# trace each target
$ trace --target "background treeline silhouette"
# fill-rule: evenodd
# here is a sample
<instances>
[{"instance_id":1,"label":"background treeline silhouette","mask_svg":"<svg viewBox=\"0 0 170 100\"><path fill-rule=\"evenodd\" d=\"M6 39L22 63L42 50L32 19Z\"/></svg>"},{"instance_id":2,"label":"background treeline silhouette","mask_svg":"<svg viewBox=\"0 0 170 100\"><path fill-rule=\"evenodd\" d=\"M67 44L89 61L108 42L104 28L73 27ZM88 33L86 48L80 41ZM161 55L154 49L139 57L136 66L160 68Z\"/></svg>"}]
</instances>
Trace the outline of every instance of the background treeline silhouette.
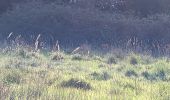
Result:
<instances>
[{"instance_id":1,"label":"background treeline silhouette","mask_svg":"<svg viewBox=\"0 0 170 100\"><path fill-rule=\"evenodd\" d=\"M41 39L49 44L53 44L58 40L63 45L78 45L82 43L89 43L96 46L102 44L108 44L122 47L120 46L126 45L128 41L134 42L137 44L148 45L152 46L153 43L161 44L163 45L169 43L170 33L170 0L0 0L0 39L3 40L7 37L10 32L12 32L15 34L10 38L13 39L17 37L17 36L21 35L23 39L29 43L33 42L36 38L38 34L42 35Z\"/></svg>"}]
</instances>

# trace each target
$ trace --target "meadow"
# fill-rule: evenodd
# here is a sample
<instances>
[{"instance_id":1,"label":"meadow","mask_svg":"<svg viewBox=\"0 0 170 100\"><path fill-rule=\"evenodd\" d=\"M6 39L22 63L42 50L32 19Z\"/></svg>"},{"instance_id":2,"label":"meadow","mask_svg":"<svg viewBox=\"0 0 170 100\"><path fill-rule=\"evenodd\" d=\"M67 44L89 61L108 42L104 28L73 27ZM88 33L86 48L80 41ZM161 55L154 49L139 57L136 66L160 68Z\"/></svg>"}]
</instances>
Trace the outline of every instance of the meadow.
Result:
<instances>
[{"instance_id":1,"label":"meadow","mask_svg":"<svg viewBox=\"0 0 170 100\"><path fill-rule=\"evenodd\" d=\"M167 57L161 57L155 58L151 56L142 54L138 54L133 52L126 53L122 53L115 50L117 52L110 52L107 54L101 55L93 53L84 54L80 53L69 53L61 50L59 51L43 51L41 50L36 52L32 49L24 47L18 47L12 48L8 47L6 48L0 49L0 100L170 100L170 59Z\"/></svg>"},{"instance_id":2,"label":"meadow","mask_svg":"<svg viewBox=\"0 0 170 100\"><path fill-rule=\"evenodd\" d=\"M0 100L170 100L170 11L170 0L0 0Z\"/></svg>"}]
</instances>

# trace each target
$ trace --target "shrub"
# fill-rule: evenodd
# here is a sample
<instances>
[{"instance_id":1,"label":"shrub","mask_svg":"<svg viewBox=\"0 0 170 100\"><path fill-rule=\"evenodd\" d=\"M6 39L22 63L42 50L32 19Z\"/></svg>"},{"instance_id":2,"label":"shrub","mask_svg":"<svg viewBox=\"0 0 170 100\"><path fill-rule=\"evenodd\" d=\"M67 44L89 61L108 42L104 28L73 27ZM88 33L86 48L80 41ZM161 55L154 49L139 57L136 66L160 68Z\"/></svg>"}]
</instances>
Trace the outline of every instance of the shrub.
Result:
<instances>
[{"instance_id":1,"label":"shrub","mask_svg":"<svg viewBox=\"0 0 170 100\"><path fill-rule=\"evenodd\" d=\"M109 57L107 61L108 64L116 64L117 62L115 58L113 57Z\"/></svg>"},{"instance_id":2,"label":"shrub","mask_svg":"<svg viewBox=\"0 0 170 100\"><path fill-rule=\"evenodd\" d=\"M106 72L103 72L103 78L104 80L108 80L112 78L110 74Z\"/></svg>"},{"instance_id":3,"label":"shrub","mask_svg":"<svg viewBox=\"0 0 170 100\"><path fill-rule=\"evenodd\" d=\"M21 76L17 73L11 72L13 73L10 73L6 76L3 78L3 82L6 84L20 84L21 80Z\"/></svg>"},{"instance_id":4,"label":"shrub","mask_svg":"<svg viewBox=\"0 0 170 100\"><path fill-rule=\"evenodd\" d=\"M141 74L142 76L148 80L152 81L155 80L159 80L166 81L167 79L166 74L164 70L159 70L155 73L153 73L151 74L146 71Z\"/></svg>"},{"instance_id":5,"label":"shrub","mask_svg":"<svg viewBox=\"0 0 170 100\"><path fill-rule=\"evenodd\" d=\"M146 71L144 73L143 71L141 75L148 80L152 81L157 79L156 78L155 76L151 74Z\"/></svg>"},{"instance_id":6,"label":"shrub","mask_svg":"<svg viewBox=\"0 0 170 100\"><path fill-rule=\"evenodd\" d=\"M127 72L126 70L125 76L130 77L135 76L133 77L138 77L138 74L133 70L128 70Z\"/></svg>"},{"instance_id":7,"label":"shrub","mask_svg":"<svg viewBox=\"0 0 170 100\"><path fill-rule=\"evenodd\" d=\"M155 73L156 77L160 79L161 80L165 81L166 79L166 74L164 70L162 69L160 70L159 70Z\"/></svg>"},{"instance_id":8,"label":"shrub","mask_svg":"<svg viewBox=\"0 0 170 100\"><path fill-rule=\"evenodd\" d=\"M134 65L138 64L138 62L137 58L133 57L130 59L130 64Z\"/></svg>"},{"instance_id":9,"label":"shrub","mask_svg":"<svg viewBox=\"0 0 170 100\"><path fill-rule=\"evenodd\" d=\"M112 78L111 75L106 72L100 73L95 72L91 74L92 78L95 80L108 80Z\"/></svg>"},{"instance_id":10,"label":"shrub","mask_svg":"<svg viewBox=\"0 0 170 100\"><path fill-rule=\"evenodd\" d=\"M80 89L86 90L90 90L92 88L90 84L84 81L77 79L71 78L73 79L71 79L67 81L62 82L61 86L64 87L68 87Z\"/></svg>"}]
</instances>

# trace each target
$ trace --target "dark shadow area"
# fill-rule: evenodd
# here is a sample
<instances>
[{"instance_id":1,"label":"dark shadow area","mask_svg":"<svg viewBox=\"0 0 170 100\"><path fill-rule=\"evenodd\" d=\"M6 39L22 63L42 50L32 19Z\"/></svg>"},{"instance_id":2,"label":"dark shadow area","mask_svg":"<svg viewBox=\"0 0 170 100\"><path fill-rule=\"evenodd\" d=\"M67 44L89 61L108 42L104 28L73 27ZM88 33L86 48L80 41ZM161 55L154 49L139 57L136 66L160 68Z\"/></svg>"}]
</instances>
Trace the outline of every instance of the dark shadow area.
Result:
<instances>
[{"instance_id":1,"label":"dark shadow area","mask_svg":"<svg viewBox=\"0 0 170 100\"><path fill-rule=\"evenodd\" d=\"M47 0L33 0L29 1L25 0L1 0L0 3L0 40L4 41L9 35L9 33L13 32L12 36L7 40L14 41L18 36L22 40L27 44L34 44L36 39L39 34L41 34L40 41L45 42L49 46L55 45L56 41L60 41L60 44L66 47L76 47L84 43L90 44L95 48L102 48L102 45L106 45L118 48L129 49L140 51L145 51L150 50L154 54L164 54L169 48L170 28L170 16L168 11L170 8L168 0Z\"/></svg>"}]
</instances>

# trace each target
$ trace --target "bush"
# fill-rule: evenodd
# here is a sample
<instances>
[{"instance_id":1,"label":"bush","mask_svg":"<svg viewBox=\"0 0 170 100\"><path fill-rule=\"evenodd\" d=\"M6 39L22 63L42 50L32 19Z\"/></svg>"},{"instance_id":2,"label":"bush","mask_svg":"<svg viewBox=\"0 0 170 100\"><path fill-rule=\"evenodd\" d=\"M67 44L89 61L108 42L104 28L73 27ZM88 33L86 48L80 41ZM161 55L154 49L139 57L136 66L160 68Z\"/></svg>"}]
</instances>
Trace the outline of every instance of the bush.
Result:
<instances>
[{"instance_id":1,"label":"bush","mask_svg":"<svg viewBox=\"0 0 170 100\"><path fill-rule=\"evenodd\" d=\"M144 72L142 72L142 76L148 80L152 81L157 79L156 78L155 76L151 74L146 71Z\"/></svg>"},{"instance_id":2,"label":"bush","mask_svg":"<svg viewBox=\"0 0 170 100\"><path fill-rule=\"evenodd\" d=\"M166 74L164 70L159 70L155 73L153 73L151 74L146 71L142 73L142 76L148 80L152 81L155 80L159 80L166 81L167 79Z\"/></svg>"},{"instance_id":3,"label":"bush","mask_svg":"<svg viewBox=\"0 0 170 100\"><path fill-rule=\"evenodd\" d=\"M80 89L86 90L90 90L92 88L89 83L86 82L81 80L72 78L73 79L71 79L67 81L62 82L61 86L64 87L68 87Z\"/></svg>"},{"instance_id":4,"label":"bush","mask_svg":"<svg viewBox=\"0 0 170 100\"><path fill-rule=\"evenodd\" d=\"M111 75L106 72L100 73L95 72L91 74L92 78L95 80L108 80L112 78Z\"/></svg>"},{"instance_id":5,"label":"bush","mask_svg":"<svg viewBox=\"0 0 170 100\"><path fill-rule=\"evenodd\" d=\"M132 57L130 60L130 64L134 65L138 64L138 62L137 58Z\"/></svg>"},{"instance_id":6,"label":"bush","mask_svg":"<svg viewBox=\"0 0 170 100\"><path fill-rule=\"evenodd\" d=\"M133 70L128 70L127 72L126 70L125 76L130 77L135 76L133 77L138 77L138 74Z\"/></svg>"},{"instance_id":7,"label":"bush","mask_svg":"<svg viewBox=\"0 0 170 100\"><path fill-rule=\"evenodd\" d=\"M112 78L111 75L106 72L103 72L103 78L104 80L108 80Z\"/></svg>"},{"instance_id":8,"label":"bush","mask_svg":"<svg viewBox=\"0 0 170 100\"><path fill-rule=\"evenodd\" d=\"M6 76L3 78L3 82L6 84L20 84L21 80L21 76L17 73L11 72L13 73L10 73Z\"/></svg>"},{"instance_id":9,"label":"bush","mask_svg":"<svg viewBox=\"0 0 170 100\"><path fill-rule=\"evenodd\" d=\"M116 64L117 62L115 58L116 57L109 57L107 61L108 64Z\"/></svg>"},{"instance_id":10,"label":"bush","mask_svg":"<svg viewBox=\"0 0 170 100\"><path fill-rule=\"evenodd\" d=\"M163 70L159 70L155 73L156 77L160 79L161 80L165 81L166 79L166 74L164 70L162 69Z\"/></svg>"}]
</instances>

